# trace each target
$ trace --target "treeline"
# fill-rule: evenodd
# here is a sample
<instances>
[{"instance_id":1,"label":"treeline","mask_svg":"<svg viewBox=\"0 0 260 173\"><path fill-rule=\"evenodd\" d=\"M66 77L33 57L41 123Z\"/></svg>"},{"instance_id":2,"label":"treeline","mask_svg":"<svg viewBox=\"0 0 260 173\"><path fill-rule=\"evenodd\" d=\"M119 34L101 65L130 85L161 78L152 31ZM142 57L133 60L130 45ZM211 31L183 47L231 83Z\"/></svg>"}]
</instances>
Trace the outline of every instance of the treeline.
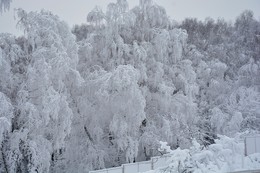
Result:
<instances>
[{"instance_id":1,"label":"treeline","mask_svg":"<svg viewBox=\"0 0 260 173\"><path fill-rule=\"evenodd\" d=\"M173 149L179 147L188 148L194 138L205 146L212 144L217 134L232 136L245 130L260 131L260 21L256 20L251 11L244 11L233 24L221 19L215 21L209 18L202 22L195 19L187 19L179 24L168 17L164 8L155 4L150 0L140 0L140 5L129 10L127 0L118 0L117 3L110 3L105 13L97 7L87 15L87 24L73 26L72 32L68 25L50 12L27 12L17 9L18 25L25 33L21 38L5 33L0 34L0 172L16 173L29 172L82 172L94 169L117 166L123 163L145 160L158 154L159 141L167 141Z\"/></svg>"}]
</instances>

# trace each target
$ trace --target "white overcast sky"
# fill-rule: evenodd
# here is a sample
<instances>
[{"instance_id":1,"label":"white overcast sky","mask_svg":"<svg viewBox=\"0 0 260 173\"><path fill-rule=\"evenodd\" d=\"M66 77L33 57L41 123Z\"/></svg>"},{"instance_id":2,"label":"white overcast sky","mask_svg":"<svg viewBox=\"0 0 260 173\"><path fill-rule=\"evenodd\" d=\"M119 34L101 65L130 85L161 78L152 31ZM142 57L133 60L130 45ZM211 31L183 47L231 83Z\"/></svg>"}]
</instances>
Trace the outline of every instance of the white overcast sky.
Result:
<instances>
[{"instance_id":1,"label":"white overcast sky","mask_svg":"<svg viewBox=\"0 0 260 173\"><path fill-rule=\"evenodd\" d=\"M224 18L229 21L234 20L240 13L246 9L252 10L256 19L260 20L260 0L154 0L155 3L162 6L166 9L168 15L175 20L180 21L188 17L195 17L199 19L203 20L207 17L211 17L215 19L219 17ZM63 20L67 22L71 26L78 24L85 23L87 14L97 5L101 7L105 11L108 3L112 2L116 2L116 0L13 0L9 12L5 12L1 15L0 13L0 32L8 32L18 34L18 32L15 26L16 22L14 18L14 8L22 8L28 11L38 11L44 9L51 11L59 16ZM130 8L131 8L138 4L140 0L128 0Z\"/></svg>"}]
</instances>

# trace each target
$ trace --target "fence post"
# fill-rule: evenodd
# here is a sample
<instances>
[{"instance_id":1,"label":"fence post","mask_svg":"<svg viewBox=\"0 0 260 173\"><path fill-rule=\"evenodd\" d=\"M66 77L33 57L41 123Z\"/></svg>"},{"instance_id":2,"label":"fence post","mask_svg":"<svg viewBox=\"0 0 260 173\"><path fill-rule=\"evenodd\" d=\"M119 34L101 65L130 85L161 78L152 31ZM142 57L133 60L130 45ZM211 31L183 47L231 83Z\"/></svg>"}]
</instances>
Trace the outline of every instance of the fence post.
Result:
<instances>
[{"instance_id":1,"label":"fence post","mask_svg":"<svg viewBox=\"0 0 260 173\"><path fill-rule=\"evenodd\" d=\"M154 170L154 164L153 160L155 159L151 158L151 170Z\"/></svg>"},{"instance_id":2,"label":"fence post","mask_svg":"<svg viewBox=\"0 0 260 173\"><path fill-rule=\"evenodd\" d=\"M246 141L247 143L247 138L245 137L244 143L245 151L244 149L245 153L245 156L247 156L247 148Z\"/></svg>"},{"instance_id":3,"label":"fence post","mask_svg":"<svg viewBox=\"0 0 260 173\"><path fill-rule=\"evenodd\" d=\"M122 167L122 173L125 173L125 168L123 164Z\"/></svg>"}]
</instances>

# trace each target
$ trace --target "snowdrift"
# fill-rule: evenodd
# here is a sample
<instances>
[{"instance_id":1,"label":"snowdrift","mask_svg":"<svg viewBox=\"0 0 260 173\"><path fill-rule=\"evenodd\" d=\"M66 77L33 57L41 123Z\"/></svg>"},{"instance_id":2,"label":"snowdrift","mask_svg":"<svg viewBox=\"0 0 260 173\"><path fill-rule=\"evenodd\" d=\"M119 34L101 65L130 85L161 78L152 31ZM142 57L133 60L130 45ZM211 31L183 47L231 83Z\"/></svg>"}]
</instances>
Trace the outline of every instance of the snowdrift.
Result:
<instances>
[{"instance_id":1,"label":"snowdrift","mask_svg":"<svg viewBox=\"0 0 260 173\"><path fill-rule=\"evenodd\" d=\"M200 173L220 173L237 171L246 170L251 170L260 169L260 153L252 154L248 156L244 156L244 143L242 139L236 138L231 138L224 136L217 136L220 138L215 141L215 143L207 147L202 146L194 140L193 145L190 149L182 149L170 150L166 143L161 142L161 150L165 150L172 155L168 162L169 166L155 170L146 172L147 173L181 173L185 172Z\"/></svg>"}]
</instances>

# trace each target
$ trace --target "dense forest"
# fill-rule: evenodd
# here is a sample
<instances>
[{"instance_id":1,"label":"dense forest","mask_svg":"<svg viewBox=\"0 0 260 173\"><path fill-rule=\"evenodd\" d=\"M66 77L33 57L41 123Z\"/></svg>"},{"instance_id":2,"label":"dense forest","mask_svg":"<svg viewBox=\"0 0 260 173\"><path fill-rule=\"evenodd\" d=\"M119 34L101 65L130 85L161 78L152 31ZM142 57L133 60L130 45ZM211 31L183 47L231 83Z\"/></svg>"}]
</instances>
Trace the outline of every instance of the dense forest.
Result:
<instances>
[{"instance_id":1,"label":"dense forest","mask_svg":"<svg viewBox=\"0 0 260 173\"><path fill-rule=\"evenodd\" d=\"M24 35L19 37L6 33L0 33L0 173L80 172L116 166L126 163L146 160L161 153L157 150L161 141L166 141L172 149L190 147L194 138L205 147L213 143L218 134L232 137L239 132L260 132L260 21L256 19L251 11L243 11L233 23L221 19L215 20L208 18L202 21L190 17L179 23L168 17L164 8L148 0L141 0L139 5L130 10L126 0L117 0L117 3L110 3L104 13L98 6L87 15L86 23L71 28L57 16L48 11L34 12L27 12L21 9L16 9L17 27L24 31ZM1 0L0 11L7 9L9 5L9 0Z\"/></svg>"}]
</instances>

